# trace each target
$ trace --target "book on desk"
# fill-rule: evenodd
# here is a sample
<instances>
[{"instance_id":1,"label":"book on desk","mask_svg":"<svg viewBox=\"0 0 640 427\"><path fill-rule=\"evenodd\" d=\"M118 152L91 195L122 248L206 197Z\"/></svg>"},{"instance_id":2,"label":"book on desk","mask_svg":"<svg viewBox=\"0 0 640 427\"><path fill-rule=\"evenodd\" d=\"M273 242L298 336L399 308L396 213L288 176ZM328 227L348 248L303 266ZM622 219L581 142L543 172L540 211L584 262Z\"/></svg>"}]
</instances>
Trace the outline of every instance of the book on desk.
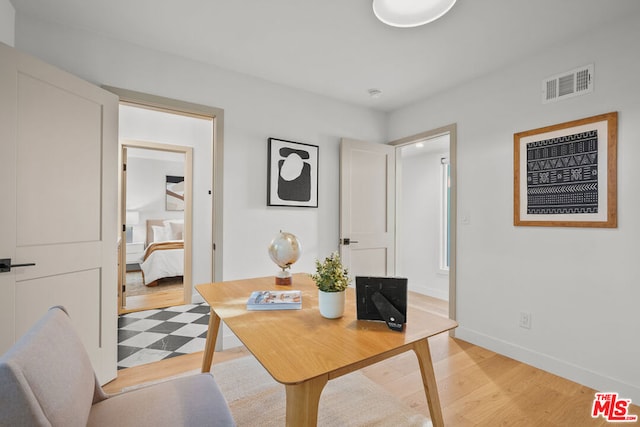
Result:
<instances>
[{"instance_id":1,"label":"book on desk","mask_svg":"<svg viewBox=\"0 0 640 427\"><path fill-rule=\"evenodd\" d=\"M256 291L252 292L247 302L247 310L293 310L302 308L302 294L300 290L294 290L282 291L272 290L266 291Z\"/></svg>"}]
</instances>

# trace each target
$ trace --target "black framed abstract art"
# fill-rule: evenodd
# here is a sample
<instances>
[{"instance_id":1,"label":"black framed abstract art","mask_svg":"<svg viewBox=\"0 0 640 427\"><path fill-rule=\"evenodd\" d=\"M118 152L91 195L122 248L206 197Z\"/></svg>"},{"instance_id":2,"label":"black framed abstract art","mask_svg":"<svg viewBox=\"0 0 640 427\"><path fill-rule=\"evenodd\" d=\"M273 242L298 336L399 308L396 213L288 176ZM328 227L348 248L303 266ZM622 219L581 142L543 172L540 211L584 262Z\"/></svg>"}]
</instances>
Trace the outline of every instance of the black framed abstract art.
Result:
<instances>
[{"instance_id":1,"label":"black framed abstract art","mask_svg":"<svg viewBox=\"0 0 640 427\"><path fill-rule=\"evenodd\" d=\"M596 116L514 134L514 226L594 227L617 228L617 111Z\"/></svg>"},{"instance_id":2,"label":"black framed abstract art","mask_svg":"<svg viewBox=\"0 0 640 427\"><path fill-rule=\"evenodd\" d=\"M268 138L268 147L267 206L276 206L318 207L318 162L319 146L273 138Z\"/></svg>"}]
</instances>

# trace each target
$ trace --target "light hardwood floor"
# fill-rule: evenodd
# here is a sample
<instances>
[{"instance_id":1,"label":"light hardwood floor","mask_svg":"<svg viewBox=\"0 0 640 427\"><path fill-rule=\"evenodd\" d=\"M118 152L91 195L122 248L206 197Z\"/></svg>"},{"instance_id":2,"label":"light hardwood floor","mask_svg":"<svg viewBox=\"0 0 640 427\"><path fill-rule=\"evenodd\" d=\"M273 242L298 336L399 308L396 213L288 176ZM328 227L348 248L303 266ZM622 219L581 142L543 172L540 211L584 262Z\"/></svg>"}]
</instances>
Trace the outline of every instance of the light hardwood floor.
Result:
<instances>
[{"instance_id":1,"label":"light hardwood floor","mask_svg":"<svg viewBox=\"0 0 640 427\"><path fill-rule=\"evenodd\" d=\"M140 311L166 307L184 304L184 291L180 290L174 290L170 291L162 291L144 295L130 296L126 297L126 307L120 309L118 314L123 314Z\"/></svg>"},{"instance_id":2,"label":"light hardwood floor","mask_svg":"<svg viewBox=\"0 0 640 427\"><path fill-rule=\"evenodd\" d=\"M530 426L534 427L553 426L604 426L609 424L602 418L594 419L590 417L595 390L583 386L469 343L442 334L430 339L431 352L446 426ZM417 359L411 351L363 369L362 373L393 394L408 406L427 414L428 408L421 381ZM114 393L130 386L200 369L203 354L200 352L119 371L118 378L104 387L107 392ZM426 297L412 300L414 305L439 314L446 314L447 307L445 302ZM250 354L243 346L215 353L214 364ZM632 405L631 414L640 415L640 407Z\"/></svg>"}]
</instances>

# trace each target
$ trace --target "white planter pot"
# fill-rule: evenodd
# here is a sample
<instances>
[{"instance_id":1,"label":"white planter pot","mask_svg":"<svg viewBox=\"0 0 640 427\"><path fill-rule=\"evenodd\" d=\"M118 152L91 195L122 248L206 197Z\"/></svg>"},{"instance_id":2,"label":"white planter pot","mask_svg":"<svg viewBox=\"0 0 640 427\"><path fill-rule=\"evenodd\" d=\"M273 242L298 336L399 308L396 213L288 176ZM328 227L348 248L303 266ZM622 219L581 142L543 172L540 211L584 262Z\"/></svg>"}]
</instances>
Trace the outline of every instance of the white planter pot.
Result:
<instances>
[{"instance_id":1,"label":"white planter pot","mask_svg":"<svg viewBox=\"0 0 640 427\"><path fill-rule=\"evenodd\" d=\"M319 290L319 295L318 299L319 303L319 310L321 315L326 318L333 319L342 317L344 313L346 294L344 291L340 292L325 292Z\"/></svg>"}]
</instances>

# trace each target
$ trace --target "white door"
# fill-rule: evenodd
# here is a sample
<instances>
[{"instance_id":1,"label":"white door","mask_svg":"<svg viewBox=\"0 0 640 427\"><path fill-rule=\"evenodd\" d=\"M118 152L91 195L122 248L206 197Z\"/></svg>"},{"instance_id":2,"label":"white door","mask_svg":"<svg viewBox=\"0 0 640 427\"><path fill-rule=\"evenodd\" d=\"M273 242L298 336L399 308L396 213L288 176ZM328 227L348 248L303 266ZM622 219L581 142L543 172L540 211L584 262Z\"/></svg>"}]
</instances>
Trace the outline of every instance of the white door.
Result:
<instances>
[{"instance_id":1,"label":"white door","mask_svg":"<svg viewBox=\"0 0 640 427\"><path fill-rule=\"evenodd\" d=\"M0 144L0 180L2 187L0 210L0 258L10 258L14 264L35 262L35 266L13 268L8 272L0 272L0 352L4 352L53 305L65 306L88 352L99 379L103 383L116 376L117 294L115 284L117 280L117 134L118 98L114 95L0 43Z\"/></svg>"},{"instance_id":2,"label":"white door","mask_svg":"<svg viewBox=\"0 0 640 427\"><path fill-rule=\"evenodd\" d=\"M352 277L365 275L372 276L393 276L395 272L395 147L347 139L342 139L341 146L340 189L340 251L343 262Z\"/></svg>"}]
</instances>

